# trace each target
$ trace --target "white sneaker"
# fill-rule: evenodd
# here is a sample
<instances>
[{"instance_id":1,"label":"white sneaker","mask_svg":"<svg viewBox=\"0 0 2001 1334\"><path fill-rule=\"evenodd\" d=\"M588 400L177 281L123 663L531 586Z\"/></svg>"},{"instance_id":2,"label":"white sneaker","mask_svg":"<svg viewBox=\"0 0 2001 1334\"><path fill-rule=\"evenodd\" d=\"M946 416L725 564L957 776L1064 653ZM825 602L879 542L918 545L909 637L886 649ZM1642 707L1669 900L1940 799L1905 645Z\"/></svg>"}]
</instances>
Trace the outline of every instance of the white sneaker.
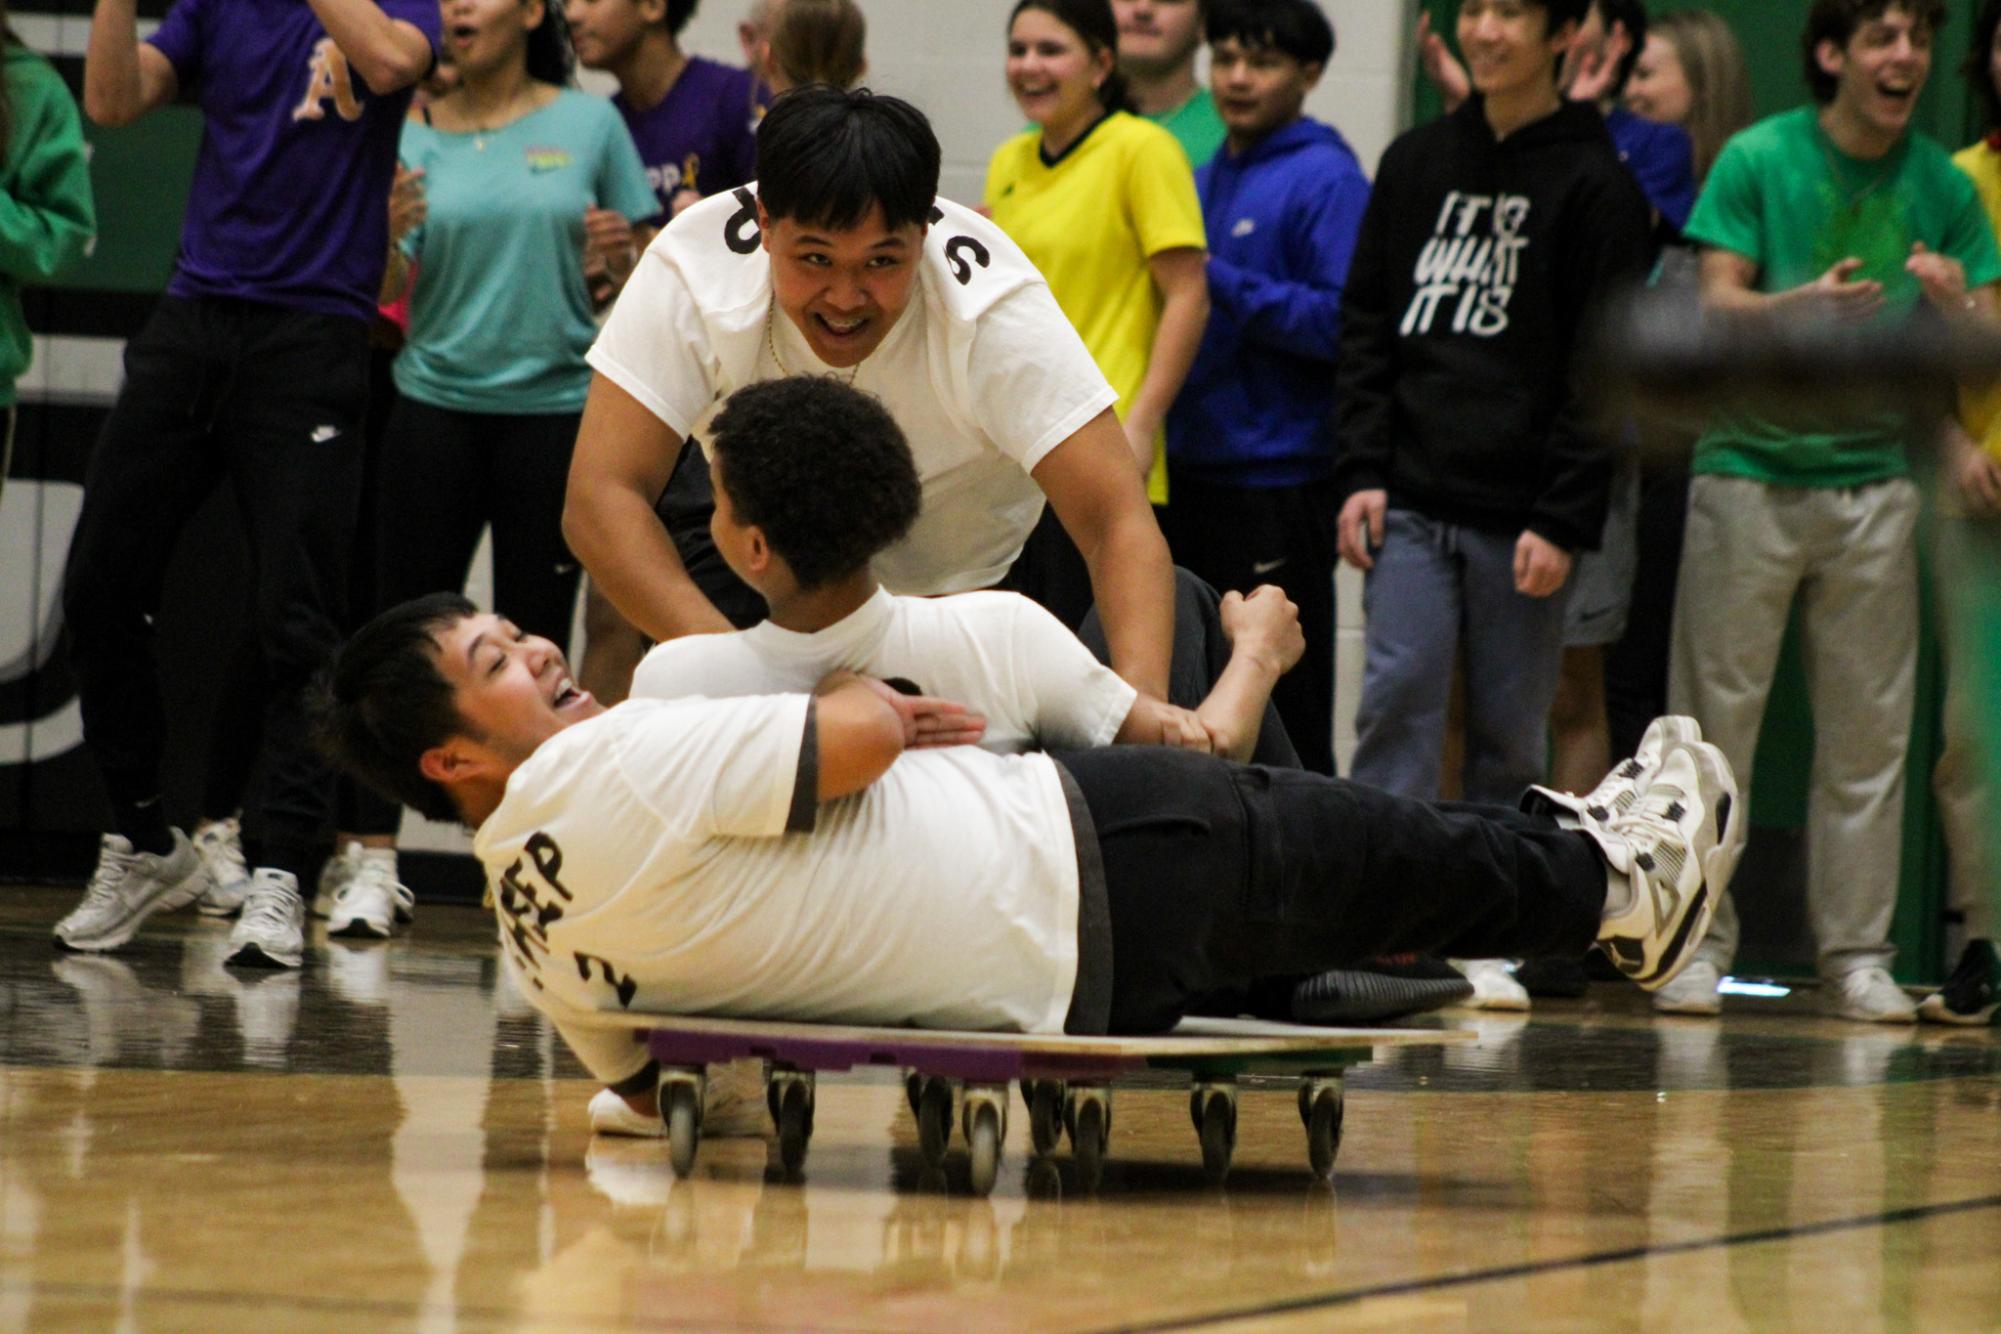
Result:
<instances>
[{"instance_id":1,"label":"white sneaker","mask_svg":"<svg viewBox=\"0 0 2001 1334\"><path fill-rule=\"evenodd\" d=\"M1631 808L1659 772L1668 747L1675 742L1696 743L1702 740L1700 728L1694 717L1667 715L1655 719L1647 728L1634 755L1620 762L1591 792L1581 797L1540 786L1531 787L1520 804L1524 812L1552 814L1568 827L1579 828L1588 823L1602 828Z\"/></svg>"},{"instance_id":2,"label":"white sneaker","mask_svg":"<svg viewBox=\"0 0 2001 1334\"><path fill-rule=\"evenodd\" d=\"M328 915L330 935L385 938L391 937L399 923L408 923L413 918L414 894L397 880L397 855L394 849L374 849L353 842L339 855L349 863L332 896Z\"/></svg>"},{"instance_id":3,"label":"white sneaker","mask_svg":"<svg viewBox=\"0 0 2001 1334\"><path fill-rule=\"evenodd\" d=\"M211 884L208 868L182 831L174 829L174 847L168 855L137 853L126 838L111 833L102 837L98 864L79 904L54 927L54 936L59 946L74 951L110 951L126 943L150 914L185 907L203 894Z\"/></svg>"},{"instance_id":4,"label":"white sneaker","mask_svg":"<svg viewBox=\"0 0 2001 1334\"><path fill-rule=\"evenodd\" d=\"M1473 995L1462 1004L1470 1008L1492 1010L1527 1011L1531 1004L1529 993L1514 976L1508 960L1499 959L1451 960L1474 987Z\"/></svg>"},{"instance_id":5,"label":"white sneaker","mask_svg":"<svg viewBox=\"0 0 2001 1334\"><path fill-rule=\"evenodd\" d=\"M704 1138L761 1137L769 1128L763 1090L764 1080L761 1060L739 1060L711 1067L704 1099L701 1130ZM658 1115L647 1116L633 1109L625 1099L609 1088L601 1088L591 1099L588 1107L592 1133L641 1138L660 1138L666 1136L666 1126Z\"/></svg>"},{"instance_id":6,"label":"white sneaker","mask_svg":"<svg viewBox=\"0 0 2001 1334\"><path fill-rule=\"evenodd\" d=\"M304 907L294 874L270 868L259 868L253 873L251 889L235 927L231 930L227 963L244 966L285 967L297 968L302 965Z\"/></svg>"},{"instance_id":7,"label":"white sneaker","mask_svg":"<svg viewBox=\"0 0 2001 1334\"><path fill-rule=\"evenodd\" d=\"M1720 751L1707 743L1669 742L1659 770L1637 801L1598 830L1587 824L1584 831L1597 841L1608 862L1608 895L1597 943L1622 973L1647 990L1659 990L1691 962L1712 921L1716 900L1726 888L1744 839L1734 778Z\"/></svg>"},{"instance_id":8,"label":"white sneaker","mask_svg":"<svg viewBox=\"0 0 2001 1334\"><path fill-rule=\"evenodd\" d=\"M1698 1016L1714 1016L1720 1014L1721 1006L1720 988L1721 978L1719 970L1709 962L1698 958L1687 965L1678 976L1652 993L1652 1007L1656 1013Z\"/></svg>"},{"instance_id":9,"label":"white sneaker","mask_svg":"<svg viewBox=\"0 0 2001 1334\"><path fill-rule=\"evenodd\" d=\"M1862 967L1828 981L1827 1012L1840 1018L1881 1023L1913 1023L1917 1017L1917 1006L1882 967Z\"/></svg>"},{"instance_id":10,"label":"white sneaker","mask_svg":"<svg viewBox=\"0 0 2001 1334\"><path fill-rule=\"evenodd\" d=\"M314 916L332 920L350 884L366 873L366 878L376 883L356 905L358 911L346 914L340 928L330 927L331 934L390 936L395 925L375 929L374 924L386 920L405 926L414 919L415 894L398 880L395 848L370 848L352 839L326 861L321 871L312 910ZM386 891L391 917L384 919L379 901ZM355 930L355 917L363 918L369 925Z\"/></svg>"},{"instance_id":11,"label":"white sneaker","mask_svg":"<svg viewBox=\"0 0 2001 1334\"><path fill-rule=\"evenodd\" d=\"M231 916L239 911L250 887L250 878L241 842L239 821L234 817L222 820L204 822L196 830L191 841L209 870L212 882L197 901L198 911L206 915Z\"/></svg>"}]
</instances>

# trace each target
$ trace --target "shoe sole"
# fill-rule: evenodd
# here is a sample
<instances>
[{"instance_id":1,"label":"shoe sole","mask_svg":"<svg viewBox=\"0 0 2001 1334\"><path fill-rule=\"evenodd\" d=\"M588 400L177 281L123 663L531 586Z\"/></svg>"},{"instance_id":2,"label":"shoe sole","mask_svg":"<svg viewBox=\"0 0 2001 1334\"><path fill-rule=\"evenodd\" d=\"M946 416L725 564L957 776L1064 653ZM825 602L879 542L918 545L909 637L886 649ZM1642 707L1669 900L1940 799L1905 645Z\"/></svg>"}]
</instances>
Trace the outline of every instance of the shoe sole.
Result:
<instances>
[{"instance_id":1,"label":"shoe sole","mask_svg":"<svg viewBox=\"0 0 2001 1334\"><path fill-rule=\"evenodd\" d=\"M1721 1008L1720 999L1682 1002L1665 1002L1656 996L1652 1008L1656 1014L1675 1016L1708 1017L1720 1016Z\"/></svg>"},{"instance_id":2,"label":"shoe sole","mask_svg":"<svg viewBox=\"0 0 2001 1334\"><path fill-rule=\"evenodd\" d=\"M1473 995L1473 984L1463 979L1412 979L1392 977L1359 970L1352 972L1342 972L1342 991L1336 995L1296 994L1292 1004L1293 1021L1310 1026L1353 1026L1374 1024L1464 1002Z\"/></svg>"},{"instance_id":3,"label":"shoe sole","mask_svg":"<svg viewBox=\"0 0 2001 1334\"><path fill-rule=\"evenodd\" d=\"M288 955L271 953L255 942L242 945L225 960L225 965L265 968L298 968L302 966L303 953Z\"/></svg>"},{"instance_id":4,"label":"shoe sole","mask_svg":"<svg viewBox=\"0 0 2001 1334\"><path fill-rule=\"evenodd\" d=\"M365 919L357 917L336 925L331 920L327 931L330 936L352 939L388 940L394 935L392 927L379 927Z\"/></svg>"},{"instance_id":5,"label":"shoe sole","mask_svg":"<svg viewBox=\"0 0 2001 1334\"><path fill-rule=\"evenodd\" d=\"M1712 804L1719 837L1702 859L1702 883L1663 956L1666 961L1645 978L1632 978L1641 988L1655 992L1669 984L1695 959L1695 947L1708 933L1714 917L1718 896L1727 890L1748 838L1734 779L1720 751L1710 744L1697 742L1690 746L1698 761L1698 788L1704 761L1714 764L1717 775L1724 780Z\"/></svg>"},{"instance_id":6,"label":"shoe sole","mask_svg":"<svg viewBox=\"0 0 2001 1334\"><path fill-rule=\"evenodd\" d=\"M1932 1004L1936 997L1929 997L1918 1005L1917 1013L1919 1020L1925 1022L1966 1027L1981 1027L1994 1025L1997 1014L2001 1014L2001 1004L1990 1004L1970 1013L1952 1010L1944 1001Z\"/></svg>"},{"instance_id":7,"label":"shoe sole","mask_svg":"<svg viewBox=\"0 0 2001 1334\"><path fill-rule=\"evenodd\" d=\"M81 941L54 934L54 940L58 949L74 953L102 953L114 950L129 942L150 916L177 911L196 901L204 891L202 885L191 883L205 876L205 868L198 868L194 873L174 885L138 912L121 927L105 935Z\"/></svg>"}]
</instances>

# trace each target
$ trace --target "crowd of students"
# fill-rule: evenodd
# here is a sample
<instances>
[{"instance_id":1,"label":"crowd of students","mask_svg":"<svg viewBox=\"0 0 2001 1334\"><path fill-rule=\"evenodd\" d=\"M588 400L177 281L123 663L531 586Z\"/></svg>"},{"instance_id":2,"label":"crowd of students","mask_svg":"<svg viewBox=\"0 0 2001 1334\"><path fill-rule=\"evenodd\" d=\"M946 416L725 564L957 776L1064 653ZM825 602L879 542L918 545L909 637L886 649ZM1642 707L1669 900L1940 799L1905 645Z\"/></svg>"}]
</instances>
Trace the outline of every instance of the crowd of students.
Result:
<instances>
[{"instance_id":1,"label":"crowd of students","mask_svg":"<svg viewBox=\"0 0 2001 1334\"><path fill-rule=\"evenodd\" d=\"M993 38L1027 128L995 149L978 210L934 199L938 146L918 110L890 99L787 92L859 84L866 27L853 0L755 0L741 28L747 70L687 55L678 43L696 0L301 0L275 28L231 22L232 0L181 0L142 43L130 0L97 0L85 77L90 116L121 125L191 89L206 118L194 198L169 294L128 351L127 382L93 462L64 592L91 750L113 803L97 874L56 938L86 951L122 946L150 913L190 903L235 913L233 961L297 966L316 873L334 931L389 936L414 909L394 865L398 806L356 789L339 802L305 719L308 687L347 630L412 596L462 584L481 529L492 528L496 599L515 640L566 644L581 573L590 574L580 695L623 698L649 642L749 628L776 611L701 449L718 406L758 382L827 374L878 397L910 443L921 505L867 553L889 593L923 596L1003 587L1038 601L1107 663L1096 731L1333 773L1335 562L1365 570L1366 650L1352 779L1411 802L1587 792L1669 704L1697 721L1745 789L1780 638L1797 596L1818 728L1809 816L1809 902L1822 972L1840 1014L1900 1022L1918 1012L1886 973L1916 668L1916 505L1902 423L1804 422L1719 412L1677 460L1596 409L1582 370L1594 315L1651 280L1744 319L1994 320L2001 185L1991 142L1952 162L1908 125L1944 14L1928 0L1813 0L1802 49L1812 104L1752 126L1744 61L1726 24L1702 11L1650 18L1640 0L1460 0L1451 44L1423 24L1416 46L1448 113L1397 138L1373 172L1303 104L1337 54L1336 33L1314 0L1019 0ZM148 643L167 551L196 504L226 478L255 551L260 778L210 821L190 839L159 810L160 712ZM1201 712L1232 666L1229 627L1263 584L1301 641L1253 724ZM1946 447L1966 510L2001 502L2001 409L1976 393ZM1980 900L1977 762L1959 725L1941 778L1967 912ZM1736 919L1719 882L1717 926L1657 1007L1714 1014ZM1928 1017L1984 1022L2001 962L1978 941ZM1997 102L1999 0L1988 0L1966 71L1985 107ZM1464 962L1481 1004L1528 1004L1509 963ZM390 395L369 395L370 328L401 315ZM617 78L609 103L570 88L574 60ZM837 179L839 135L869 140L868 171ZM1292 1001L1342 985L1302 965ZM1690 735L1684 787L1710 781ZM62 258L49 240L21 270Z\"/></svg>"}]
</instances>

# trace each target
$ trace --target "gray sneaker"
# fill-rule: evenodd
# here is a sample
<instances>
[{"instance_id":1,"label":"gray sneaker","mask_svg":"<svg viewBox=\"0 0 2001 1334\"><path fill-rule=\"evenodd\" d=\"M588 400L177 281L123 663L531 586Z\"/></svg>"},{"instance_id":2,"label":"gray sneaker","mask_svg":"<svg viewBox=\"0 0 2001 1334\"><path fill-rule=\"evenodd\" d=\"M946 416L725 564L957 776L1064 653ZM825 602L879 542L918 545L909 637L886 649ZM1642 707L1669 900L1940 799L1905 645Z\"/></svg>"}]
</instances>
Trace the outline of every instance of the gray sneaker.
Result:
<instances>
[{"instance_id":1,"label":"gray sneaker","mask_svg":"<svg viewBox=\"0 0 2001 1334\"><path fill-rule=\"evenodd\" d=\"M183 832L175 829L173 850L165 855L137 853L126 838L111 833L102 837L98 864L80 903L54 927L57 946L74 951L109 951L124 945L151 914L183 908L204 893L212 882L206 866Z\"/></svg>"},{"instance_id":2,"label":"gray sneaker","mask_svg":"<svg viewBox=\"0 0 2001 1334\"><path fill-rule=\"evenodd\" d=\"M1602 835L1585 826L1605 850L1609 865L1608 903L1598 939L1619 971L1651 992L1666 986L1690 962L1709 927L1718 897L1726 890L1745 836L1734 778L1720 751L1707 743L1669 742L1659 769L1637 801L1607 824Z\"/></svg>"},{"instance_id":3,"label":"gray sneaker","mask_svg":"<svg viewBox=\"0 0 2001 1334\"><path fill-rule=\"evenodd\" d=\"M253 874L251 888L229 941L228 965L298 968L302 965L304 904L294 874L269 868L258 868Z\"/></svg>"},{"instance_id":4,"label":"gray sneaker","mask_svg":"<svg viewBox=\"0 0 2001 1334\"><path fill-rule=\"evenodd\" d=\"M205 822L197 828L191 842L209 870L212 883L197 901L198 911L206 915L230 917L239 911L250 888L250 878L241 841L239 820L229 819Z\"/></svg>"}]
</instances>

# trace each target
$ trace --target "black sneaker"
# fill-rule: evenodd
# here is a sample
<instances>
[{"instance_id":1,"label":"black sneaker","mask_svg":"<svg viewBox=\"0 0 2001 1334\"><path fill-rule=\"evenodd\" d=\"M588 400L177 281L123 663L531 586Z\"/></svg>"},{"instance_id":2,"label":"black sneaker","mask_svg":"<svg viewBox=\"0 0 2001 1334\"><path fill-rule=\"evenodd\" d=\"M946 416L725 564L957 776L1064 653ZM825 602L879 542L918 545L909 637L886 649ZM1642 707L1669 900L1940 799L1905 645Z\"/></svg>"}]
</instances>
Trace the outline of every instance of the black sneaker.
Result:
<instances>
[{"instance_id":1,"label":"black sneaker","mask_svg":"<svg viewBox=\"0 0 2001 1334\"><path fill-rule=\"evenodd\" d=\"M1367 1026L1462 1002L1473 994L1473 985L1463 974L1442 959L1416 955L1401 955L1373 961L1357 969L1328 971L1297 984L1291 998L1292 1019L1296 1023L1319 1026Z\"/></svg>"},{"instance_id":2,"label":"black sneaker","mask_svg":"<svg viewBox=\"0 0 2001 1334\"><path fill-rule=\"evenodd\" d=\"M1516 980L1534 997L1573 999L1584 997L1589 984L1584 961L1576 958L1534 958L1525 960L1515 970Z\"/></svg>"},{"instance_id":3,"label":"black sneaker","mask_svg":"<svg viewBox=\"0 0 2001 1334\"><path fill-rule=\"evenodd\" d=\"M1941 989L1920 1001L1917 1014L1922 1021L1968 1026L1992 1025L2001 1009L2001 957L1992 941L1976 939L1968 942L1957 965Z\"/></svg>"}]
</instances>

